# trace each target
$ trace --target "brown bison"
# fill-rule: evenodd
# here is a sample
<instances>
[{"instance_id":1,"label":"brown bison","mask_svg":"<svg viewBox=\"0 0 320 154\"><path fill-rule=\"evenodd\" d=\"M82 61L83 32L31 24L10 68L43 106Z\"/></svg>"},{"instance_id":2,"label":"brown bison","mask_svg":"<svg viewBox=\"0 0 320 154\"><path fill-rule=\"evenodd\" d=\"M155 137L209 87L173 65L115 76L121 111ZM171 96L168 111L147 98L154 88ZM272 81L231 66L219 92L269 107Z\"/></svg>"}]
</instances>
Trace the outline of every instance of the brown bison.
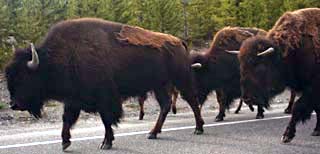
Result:
<instances>
[{"instance_id":1,"label":"brown bison","mask_svg":"<svg viewBox=\"0 0 320 154\"><path fill-rule=\"evenodd\" d=\"M216 117L216 121L222 121L225 116L225 110L229 108L234 99L241 97L240 82L240 75L239 62L236 54L229 54L239 49L243 41L251 37L256 36L263 36L267 33L263 30L255 28L227 27L219 31L215 36L209 50L205 52L201 53L197 53L191 54L191 62L195 72L196 80L197 85L200 104L204 103L208 95L211 91L216 90L216 94L219 105L219 112ZM259 119L264 117L264 110L262 105L258 105L258 112L256 118ZM291 109L291 106L294 99L294 92L292 95L288 108L285 110ZM239 112L242 102L240 99L240 103L236 113ZM253 110L253 106L249 105L250 109Z\"/></svg>"},{"instance_id":2,"label":"brown bison","mask_svg":"<svg viewBox=\"0 0 320 154\"><path fill-rule=\"evenodd\" d=\"M320 8L308 8L284 13L278 20L274 26L265 37L254 37L244 41L241 47L239 57L240 63L241 77L242 99L247 103L252 104L256 104L268 107L270 98L280 93L287 87L291 88L297 92L301 93L301 97L294 103L292 110L292 116L282 138L283 143L289 142L294 138L296 130L296 123L303 122L310 118L312 112L315 111L317 114L317 123L312 136L320 136L320 104L318 100L318 94L320 90L320 14Z\"/></svg>"},{"instance_id":3,"label":"brown bison","mask_svg":"<svg viewBox=\"0 0 320 154\"><path fill-rule=\"evenodd\" d=\"M219 105L219 113L216 117L216 121L222 121L225 115L225 111L230 105L234 99L239 98L241 94L240 87L240 76L239 63L236 55L231 54L226 51L229 50L237 50L240 48L242 41L250 37L257 35L263 35L265 31L253 28L227 27L219 31L215 36L209 50L200 53L195 52L190 55L191 59L192 66L195 72L195 77L197 85L199 102L201 104L203 104L207 98L208 94L214 90L216 90L216 94ZM259 107L258 111L257 118L263 118L263 108Z\"/></svg>"},{"instance_id":4,"label":"brown bison","mask_svg":"<svg viewBox=\"0 0 320 154\"><path fill-rule=\"evenodd\" d=\"M40 46L15 50L13 58L6 68L6 76L11 99L11 108L15 110L26 110L36 117L41 117L41 108L47 100L57 100L64 103L63 125L62 132L62 145L65 150L70 144L70 128L74 125L78 118L81 110L99 113L105 128L105 137L100 147L102 150L111 148L114 137L111 125L119 122L123 112L121 101L126 98L144 95L149 91L153 91L161 108L159 117L155 126L148 135L149 139L155 139L160 131L170 109L171 100L168 94L168 85L172 85L177 88L182 96L190 105L194 113L196 121L196 134L202 134L204 124L196 97L187 49L179 39L170 35L150 31L140 28L92 18L79 19L63 21L53 26Z\"/></svg>"}]
</instances>

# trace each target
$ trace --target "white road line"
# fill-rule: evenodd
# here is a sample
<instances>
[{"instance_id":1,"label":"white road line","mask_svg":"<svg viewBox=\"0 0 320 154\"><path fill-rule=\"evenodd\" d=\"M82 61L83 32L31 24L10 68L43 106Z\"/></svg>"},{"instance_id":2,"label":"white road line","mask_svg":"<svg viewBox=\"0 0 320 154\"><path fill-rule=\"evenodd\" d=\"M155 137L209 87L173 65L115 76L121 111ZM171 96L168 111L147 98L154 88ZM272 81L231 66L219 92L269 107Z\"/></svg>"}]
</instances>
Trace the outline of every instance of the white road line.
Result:
<instances>
[{"instance_id":1,"label":"white road line","mask_svg":"<svg viewBox=\"0 0 320 154\"><path fill-rule=\"evenodd\" d=\"M291 117L289 114L288 116L284 116L274 117L262 119L244 120L240 121L228 122L217 123L211 124L207 124L203 126L205 127L211 127L229 125L240 124L245 123L249 123L262 121L275 120L287 118ZM39 145L43 145L52 144L61 143L61 140L53 140L51 141L45 141L28 143L18 144L8 145L0 146L0 149L5 149L22 147L26 147ZM125 133L115 134L115 137L131 136L136 135L140 135L149 133L149 131L140 131L136 132L131 132ZM194 126L184 126L186 127L182 127L172 128L162 129L162 132L174 131L181 130L189 129L193 129L196 127ZM102 139L105 137L103 136L93 136L91 137L86 137L71 139L71 141L81 141L98 139Z\"/></svg>"}]
</instances>

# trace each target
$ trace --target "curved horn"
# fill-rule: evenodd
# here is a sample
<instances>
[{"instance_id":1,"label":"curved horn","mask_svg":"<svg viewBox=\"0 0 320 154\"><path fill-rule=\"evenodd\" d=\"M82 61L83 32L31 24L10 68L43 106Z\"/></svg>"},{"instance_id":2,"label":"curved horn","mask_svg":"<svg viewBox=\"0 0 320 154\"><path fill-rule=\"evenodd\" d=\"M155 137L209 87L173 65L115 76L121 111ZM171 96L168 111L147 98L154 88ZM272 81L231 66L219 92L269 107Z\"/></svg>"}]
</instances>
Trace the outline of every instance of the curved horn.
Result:
<instances>
[{"instance_id":1,"label":"curved horn","mask_svg":"<svg viewBox=\"0 0 320 154\"><path fill-rule=\"evenodd\" d=\"M263 56L268 55L274 52L275 51L273 47L271 47L266 50L262 52L257 54L257 56Z\"/></svg>"},{"instance_id":2,"label":"curved horn","mask_svg":"<svg viewBox=\"0 0 320 154\"><path fill-rule=\"evenodd\" d=\"M240 51L236 50L230 50L232 51L226 50L225 51L231 54L239 54Z\"/></svg>"},{"instance_id":3,"label":"curved horn","mask_svg":"<svg viewBox=\"0 0 320 154\"><path fill-rule=\"evenodd\" d=\"M39 63L39 58L36 50L33 43L30 43L31 48L32 52L32 60L30 61L28 61L27 66L31 69L36 69L38 67Z\"/></svg>"},{"instance_id":4,"label":"curved horn","mask_svg":"<svg viewBox=\"0 0 320 154\"><path fill-rule=\"evenodd\" d=\"M201 68L202 66L202 64L200 63L195 63L190 66L193 68Z\"/></svg>"}]
</instances>

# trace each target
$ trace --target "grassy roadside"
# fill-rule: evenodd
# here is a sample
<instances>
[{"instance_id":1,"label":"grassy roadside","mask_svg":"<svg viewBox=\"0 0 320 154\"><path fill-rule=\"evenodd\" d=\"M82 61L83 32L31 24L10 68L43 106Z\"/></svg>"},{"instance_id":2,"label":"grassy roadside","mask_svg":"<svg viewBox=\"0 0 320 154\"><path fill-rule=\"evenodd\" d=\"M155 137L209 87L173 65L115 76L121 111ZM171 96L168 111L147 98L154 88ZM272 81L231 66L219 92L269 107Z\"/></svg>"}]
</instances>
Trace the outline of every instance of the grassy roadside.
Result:
<instances>
[{"instance_id":1,"label":"grassy roadside","mask_svg":"<svg viewBox=\"0 0 320 154\"><path fill-rule=\"evenodd\" d=\"M6 103L0 102L0 110L6 108L8 105Z\"/></svg>"}]
</instances>

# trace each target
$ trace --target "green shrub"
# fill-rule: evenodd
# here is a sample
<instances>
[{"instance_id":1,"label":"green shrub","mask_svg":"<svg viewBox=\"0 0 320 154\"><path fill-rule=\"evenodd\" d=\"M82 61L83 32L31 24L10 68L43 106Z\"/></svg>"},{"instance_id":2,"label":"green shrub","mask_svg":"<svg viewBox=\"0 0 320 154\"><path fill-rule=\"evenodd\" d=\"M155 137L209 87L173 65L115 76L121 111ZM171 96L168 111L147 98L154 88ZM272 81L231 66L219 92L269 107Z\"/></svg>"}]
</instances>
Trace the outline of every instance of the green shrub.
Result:
<instances>
[{"instance_id":1,"label":"green shrub","mask_svg":"<svg viewBox=\"0 0 320 154\"><path fill-rule=\"evenodd\" d=\"M6 103L0 102L0 109L3 109L7 107L8 105Z\"/></svg>"}]
</instances>

